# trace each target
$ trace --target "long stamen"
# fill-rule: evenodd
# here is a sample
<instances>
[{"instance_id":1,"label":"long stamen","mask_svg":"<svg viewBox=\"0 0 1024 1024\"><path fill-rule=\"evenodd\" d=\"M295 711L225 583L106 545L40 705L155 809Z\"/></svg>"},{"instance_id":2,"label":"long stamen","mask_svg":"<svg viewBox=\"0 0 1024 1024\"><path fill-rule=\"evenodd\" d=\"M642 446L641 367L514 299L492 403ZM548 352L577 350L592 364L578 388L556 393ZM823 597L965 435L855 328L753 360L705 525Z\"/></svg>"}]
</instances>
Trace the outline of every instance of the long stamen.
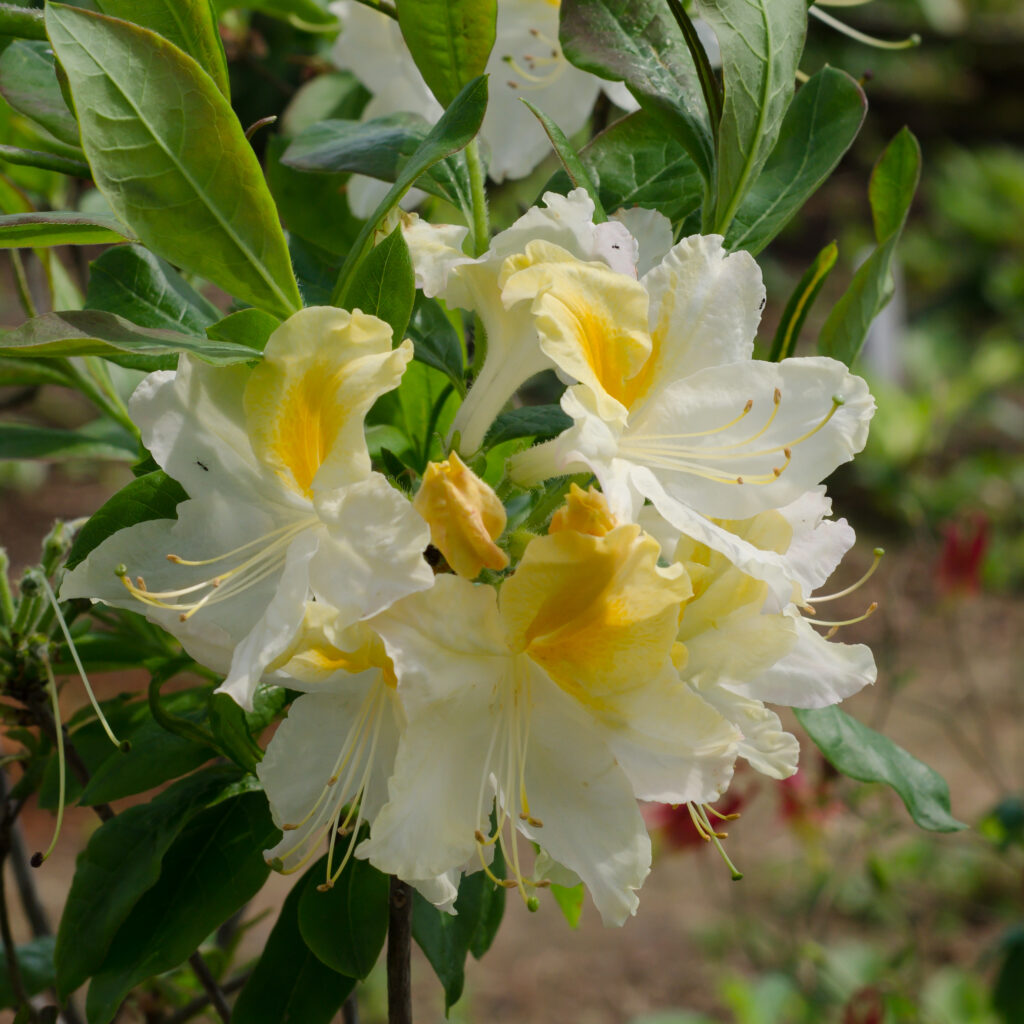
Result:
<instances>
[{"instance_id":1,"label":"long stamen","mask_svg":"<svg viewBox=\"0 0 1024 1024\"><path fill-rule=\"evenodd\" d=\"M878 609L878 602L872 602L867 609L862 615L852 618L846 620L834 621L821 620L814 617L808 616L808 621L815 625L833 627L828 636L834 635L835 631L844 626L851 625L864 621L868 618Z\"/></svg>"},{"instance_id":2,"label":"long stamen","mask_svg":"<svg viewBox=\"0 0 1024 1024\"><path fill-rule=\"evenodd\" d=\"M59 794L56 821L53 836L45 852L34 854L31 860L32 866L39 867L51 854L55 848L61 831L65 806L66 764L62 723L60 717L59 700L55 679L49 659L45 654L42 660L47 678L47 687L50 697L55 730L58 761L58 784Z\"/></svg>"},{"instance_id":3,"label":"long stamen","mask_svg":"<svg viewBox=\"0 0 1024 1024\"><path fill-rule=\"evenodd\" d=\"M856 582L845 588L832 594L822 596L812 595L812 600L816 604L834 600L846 596L860 588L876 571L885 552L881 547L873 549L874 558L870 567Z\"/></svg>"},{"instance_id":4,"label":"long stamen","mask_svg":"<svg viewBox=\"0 0 1024 1024\"><path fill-rule=\"evenodd\" d=\"M852 39L878 49L899 50L912 48L920 44L921 38L919 34L915 33L903 40L883 40L855 29L815 6L810 6L808 13L814 16L824 23Z\"/></svg>"},{"instance_id":5,"label":"long stamen","mask_svg":"<svg viewBox=\"0 0 1024 1024\"><path fill-rule=\"evenodd\" d=\"M633 435L633 440L643 440L649 438L654 438L658 440L679 440L689 438L711 436L727 430L741 421L751 412L754 404L754 399L748 399L742 411L731 420L720 426L701 431L687 432L671 434L644 435L640 434Z\"/></svg>"},{"instance_id":6,"label":"long stamen","mask_svg":"<svg viewBox=\"0 0 1024 1024\"><path fill-rule=\"evenodd\" d=\"M720 855L730 870L733 881L741 880L743 876L741 872L737 869L728 856L720 841L722 834L715 831L711 826L703 806L697 806L696 812L703 822L707 830L709 839L716 847ZM694 807L691 803L690 808Z\"/></svg>"},{"instance_id":7,"label":"long stamen","mask_svg":"<svg viewBox=\"0 0 1024 1024\"><path fill-rule=\"evenodd\" d=\"M123 752L128 752L131 744L127 741L122 742L117 738L104 714L92 688L72 637L55 595L48 581L43 574L39 572L38 577L51 605L91 704L106 734L113 745Z\"/></svg>"}]
</instances>

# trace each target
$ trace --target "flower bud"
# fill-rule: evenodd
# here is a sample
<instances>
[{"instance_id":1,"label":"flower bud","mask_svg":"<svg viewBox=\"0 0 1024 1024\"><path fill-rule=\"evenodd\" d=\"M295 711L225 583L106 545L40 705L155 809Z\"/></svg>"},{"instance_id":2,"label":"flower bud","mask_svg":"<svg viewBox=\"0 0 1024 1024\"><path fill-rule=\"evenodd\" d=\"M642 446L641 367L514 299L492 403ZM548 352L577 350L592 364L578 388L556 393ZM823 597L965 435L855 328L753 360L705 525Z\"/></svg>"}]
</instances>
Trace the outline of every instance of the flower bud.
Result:
<instances>
[{"instance_id":1,"label":"flower bud","mask_svg":"<svg viewBox=\"0 0 1024 1024\"><path fill-rule=\"evenodd\" d=\"M429 525L432 543L443 555L456 573L468 579L474 579L483 568L499 570L508 566L508 557L494 542L506 526L506 513L503 505L491 487L470 470L453 450L446 461L428 464L421 487L412 504Z\"/></svg>"},{"instance_id":2,"label":"flower bud","mask_svg":"<svg viewBox=\"0 0 1024 1024\"><path fill-rule=\"evenodd\" d=\"M557 510L552 517L549 528L549 534L569 530L598 537L605 536L618 525L603 495L592 487L585 492L573 482L564 505Z\"/></svg>"}]
</instances>

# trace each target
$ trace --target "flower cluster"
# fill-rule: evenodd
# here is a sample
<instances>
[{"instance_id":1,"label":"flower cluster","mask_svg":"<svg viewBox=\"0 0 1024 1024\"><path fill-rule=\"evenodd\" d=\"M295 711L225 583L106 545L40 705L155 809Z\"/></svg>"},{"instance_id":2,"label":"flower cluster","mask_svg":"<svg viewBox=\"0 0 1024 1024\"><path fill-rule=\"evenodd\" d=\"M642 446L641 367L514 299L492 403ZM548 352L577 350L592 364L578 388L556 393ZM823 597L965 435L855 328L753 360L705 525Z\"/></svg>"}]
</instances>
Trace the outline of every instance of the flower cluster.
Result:
<instances>
[{"instance_id":1,"label":"flower cluster","mask_svg":"<svg viewBox=\"0 0 1024 1024\"><path fill-rule=\"evenodd\" d=\"M257 769L283 838L266 856L279 871L295 871L328 848L328 886L352 854L413 883L437 906L452 907L461 873L482 870L518 889L529 905L544 885L585 883L606 923L620 923L634 911L652 854L638 800L687 805L710 836L708 807L726 791L738 759L776 780L796 772L799 746L768 704L811 708L836 703L875 679L871 653L817 632L816 594L854 541L846 522L834 520L820 481L863 447L874 404L863 381L831 358L795 358L772 364L751 357L764 296L759 269L748 253L727 253L719 236L692 236L673 245L667 224L641 210L595 225L592 201L579 189L566 197L549 194L473 260L462 253L460 230L406 217L405 234L422 291L479 317L487 336L487 355L455 419L445 460L430 463L409 494L374 466L363 423L376 399L399 385L414 350L377 317L326 307L304 308L275 331L256 367L213 368L184 355L177 371L149 375L132 397L131 412L155 461L190 495L173 520L147 520L111 536L65 579L63 593L142 611L176 636L195 659L226 676L222 689L247 708L261 683L300 691ZM560 435L512 455L497 491L481 477L489 428L525 379L549 368L568 384L560 402L570 424ZM511 503L535 512L509 529Z\"/></svg>"}]
</instances>

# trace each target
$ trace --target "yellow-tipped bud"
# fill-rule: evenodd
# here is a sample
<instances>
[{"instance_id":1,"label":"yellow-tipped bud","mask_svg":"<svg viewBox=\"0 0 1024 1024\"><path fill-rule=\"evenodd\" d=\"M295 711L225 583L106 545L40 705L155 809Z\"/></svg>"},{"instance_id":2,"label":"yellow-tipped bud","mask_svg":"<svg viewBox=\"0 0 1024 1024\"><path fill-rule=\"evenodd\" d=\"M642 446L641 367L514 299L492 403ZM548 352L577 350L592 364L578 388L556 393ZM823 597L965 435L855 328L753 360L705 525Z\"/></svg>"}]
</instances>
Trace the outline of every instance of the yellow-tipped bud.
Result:
<instances>
[{"instance_id":1,"label":"yellow-tipped bud","mask_svg":"<svg viewBox=\"0 0 1024 1024\"><path fill-rule=\"evenodd\" d=\"M610 511L606 500L602 494L592 487L585 492L573 482L564 505L557 510L552 517L549 528L549 534L568 530L597 537L603 537L616 527L617 521Z\"/></svg>"},{"instance_id":2,"label":"yellow-tipped bud","mask_svg":"<svg viewBox=\"0 0 1024 1024\"><path fill-rule=\"evenodd\" d=\"M499 570L508 566L508 556L494 543L506 526L506 515L504 507L492 488L471 471L453 450L446 461L428 464L421 487L414 500L414 506L430 527L432 543L443 555L456 573L468 579L474 579L483 568Z\"/></svg>"}]
</instances>

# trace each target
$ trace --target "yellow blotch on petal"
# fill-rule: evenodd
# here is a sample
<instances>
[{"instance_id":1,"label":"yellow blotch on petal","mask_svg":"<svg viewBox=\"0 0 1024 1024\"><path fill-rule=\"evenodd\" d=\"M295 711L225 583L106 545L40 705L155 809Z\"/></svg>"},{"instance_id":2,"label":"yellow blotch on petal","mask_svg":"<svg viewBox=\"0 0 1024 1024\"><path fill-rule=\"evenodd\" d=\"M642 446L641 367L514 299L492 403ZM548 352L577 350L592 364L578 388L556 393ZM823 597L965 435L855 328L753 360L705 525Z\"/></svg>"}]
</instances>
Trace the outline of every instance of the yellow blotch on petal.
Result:
<instances>
[{"instance_id":1,"label":"yellow blotch on petal","mask_svg":"<svg viewBox=\"0 0 1024 1024\"><path fill-rule=\"evenodd\" d=\"M602 494L591 486L586 492L573 482L564 505L553 514L549 527L549 534L569 530L597 537L605 536L617 525L617 521L610 511L606 500Z\"/></svg>"},{"instance_id":2,"label":"yellow blotch on petal","mask_svg":"<svg viewBox=\"0 0 1024 1024\"><path fill-rule=\"evenodd\" d=\"M363 433L363 417L379 395L396 387L413 351L408 340L392 350L391 327L375 316L328 307L309 307L293 315L270 336L263 361L252 371L244 395L246 419L254 454L294 492L311 499L314 481L329 487L364 478L371 469ZM328 479L316 479L326 466Z\"/></svg>"},{"instance_id":3,"label":"yellow blotch on petal","mask_svg":"<svg viewBox=\"0 0 1024 1024\"><path fill-rule=\"evenodd\" d=\"M598 711L617 695L647 685L670 666L681 606L691 593L690 581L681 565L658 568L659 544L633 523L612 528L603 537L564 528L530 543L517 571L503 586L499 605L513 645L539 664L566 692Z\"/></svg>"},{"instance_id":4,"label":"yellow blotch on petal","mask_svg":"<svg viewBox=\"0 0 1024 1024\"><path fill-rule=\"evenodd\" d=\"M508 556L494 542L505 529L506 514L503 504L492 489L463 463L454 450L446 461L429 463L413 505L430 527L431 542L442 553L455 573L468 579L474 579L484 567L498 571L509 564Z\"/></svg>"},{"instance_id":5,"label":"yellow blotch on petal","mask_svg":"<svg viewBox=\"0 0 1024 1024\"><path fill-rule=\"evenodd\" d=\"M382 672L385 684L393 688L397 685L392 662L379 635L361 622L341 630L334 628L338 613L329 605L308 600L302 623L289 647L268 667L268 671L280 670L306 685L324 682L340 671L356 674L375 668Z\"/></svg>"}]
</instances>

